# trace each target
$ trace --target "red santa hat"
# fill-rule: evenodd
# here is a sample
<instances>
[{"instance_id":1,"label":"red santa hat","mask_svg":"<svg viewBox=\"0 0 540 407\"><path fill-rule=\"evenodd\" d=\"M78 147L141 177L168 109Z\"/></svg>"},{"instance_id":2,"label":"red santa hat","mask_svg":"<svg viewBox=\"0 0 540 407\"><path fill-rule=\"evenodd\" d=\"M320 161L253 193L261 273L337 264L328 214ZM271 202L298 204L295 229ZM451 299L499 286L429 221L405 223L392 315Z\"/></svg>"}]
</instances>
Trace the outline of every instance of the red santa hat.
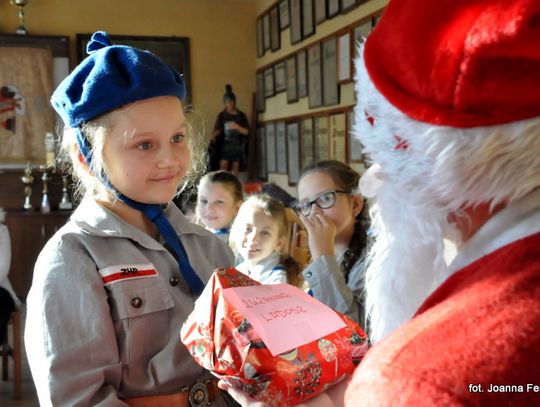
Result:
<instances>
[{"instance_id":1,"label":"red santa hat","mask_svg":"<svg viewBox=\"0 0 540 407\"><path fill-rule=\"evenodd\" d=\"M464 128L495 125L540 116L540 0L392 0L389 4L376 28L367 41L364 52L364 60L369 75L375 86L391 104L407 115L416 120L438 125Z\"/></svg>"}]
</instances>

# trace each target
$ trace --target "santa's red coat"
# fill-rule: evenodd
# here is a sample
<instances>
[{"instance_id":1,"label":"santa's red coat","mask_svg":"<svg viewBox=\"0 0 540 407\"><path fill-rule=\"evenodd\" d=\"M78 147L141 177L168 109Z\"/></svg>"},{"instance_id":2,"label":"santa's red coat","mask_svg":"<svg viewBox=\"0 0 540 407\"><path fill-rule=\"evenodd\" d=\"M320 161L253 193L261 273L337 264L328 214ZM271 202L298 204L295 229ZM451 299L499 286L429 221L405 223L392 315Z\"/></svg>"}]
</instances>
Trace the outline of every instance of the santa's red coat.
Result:
<instances>
[{"instance_id":1,"label":"santa's red coat","mask_svg":"<svg viewBox=\"0 0 540 407\"><path fill-rule=\"evenodd\" d=\"M413 319L371 349L356 371L346 394L347 406L454 406L458 405L477 406L531 406L540 404L540 232L505 246L478 260L454 274L427 299Z\"/></svg>"}]
</instances>

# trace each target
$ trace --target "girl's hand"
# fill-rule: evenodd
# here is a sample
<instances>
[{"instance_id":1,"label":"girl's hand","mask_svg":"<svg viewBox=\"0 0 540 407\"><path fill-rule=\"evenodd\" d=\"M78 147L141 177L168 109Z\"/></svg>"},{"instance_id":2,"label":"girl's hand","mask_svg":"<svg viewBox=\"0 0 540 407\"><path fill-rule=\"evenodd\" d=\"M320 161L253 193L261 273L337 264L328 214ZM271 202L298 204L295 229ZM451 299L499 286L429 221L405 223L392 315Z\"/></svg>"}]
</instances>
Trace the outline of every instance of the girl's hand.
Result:
<instances>
[{"instance_id":1,"label":"girl's hand","mask_svg":"<svg viewBox=\"0 0 540 407\"><path fill-rule=\"evenodd\" d=\"M230 386L224 381L220 380L218 383L218 387L223 390L228 392L232 398L234 398L236 402L245 407L272 407L265 403L256 400L251 397L246 393L242 391Z\"/></svg>"},{"instance_id":2,"label":"girl's hand","mask_svg":"<svg viewBox=\"0 0 540 407\"><path fill-rule=\"evenodd\" d=\"M313 212L308 216L301 215L300 217L308 233L308 243L312 258L314 260L322 255L335 255L334 247L336 234L336 228L334 223L322 213L315 213Z\"/></svg>"}]
</instances>

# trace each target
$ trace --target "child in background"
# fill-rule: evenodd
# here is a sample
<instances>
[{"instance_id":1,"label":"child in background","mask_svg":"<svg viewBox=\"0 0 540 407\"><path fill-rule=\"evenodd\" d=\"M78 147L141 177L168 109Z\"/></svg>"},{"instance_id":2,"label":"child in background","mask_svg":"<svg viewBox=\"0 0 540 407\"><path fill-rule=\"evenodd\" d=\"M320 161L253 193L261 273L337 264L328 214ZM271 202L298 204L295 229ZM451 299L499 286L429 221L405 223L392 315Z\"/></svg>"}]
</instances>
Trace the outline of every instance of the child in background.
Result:
<instances>
[{"instance_id":1,"label":"child in background","mask_svg":"<svg viewBox=\"0 0 540 407\"><path fill-rule=\"evenodd\" d=\"M223 170L211 172L202 177L198 185L197 221L225 242L229 241L230 228L243 201L243 191L241 183L237 177L233 174Z\"/></svg>"},{"instance_id":2,"label":"child in background","mask_svg":"<svg viewBox=\"0 0 540 407\"><path fill-rule=\"evenodd\" d=\"M234 249L244 261L235 267L240 271L263 284L274 284L287 283L297 286L301 286L301 279L298 266L292 257L280 253L286 244L288 229L288 222L285 207L278 201L265 194L256 194L249 197L242 205L232 226L230 242Z\"/></svg>"},{"instance_id":3,"label":"child in background","mask_svg":"<svg viewBox=\"0 0 540 407\"><path fill-rule=\"evenodd\" d=\"M367 242L367 221L363 215L366 211L362 197L356 193L360 175L347 165L339 161L329 160L315 163L305 168L298 183L298 201L291 205L306 227L312 262L303 270L303 276L310 288L311 295L335 310L348 316L365 328L364 292L364 260Z\"/></svg>"},{"instance_id":4,"label":"child in background","mask_svg":"<svg viewBox=\"0 0 540 407\"><path fill-rule=\"evenodd\" d=\"M215 268L233 266L233 255L229 248L202 227L190 223L171 202L193 163L201 162L191 149L199 140L189 133L183 110L185 85L180 75L150 52L129 47L112 45L106 32L96 32L87 46L89 56L65 78L53 94L51 102L65 123L63 146L69 154L83 199L67 223L46 244L36 263L33 283L28 297L25 342L29 362L41 406L109 405L187 405L193 389L213 400L213 405L227 405L224 393L218 394L210 373L195 363L187 350L179 344L178 331Z\"/></svg>"}]
</instances>

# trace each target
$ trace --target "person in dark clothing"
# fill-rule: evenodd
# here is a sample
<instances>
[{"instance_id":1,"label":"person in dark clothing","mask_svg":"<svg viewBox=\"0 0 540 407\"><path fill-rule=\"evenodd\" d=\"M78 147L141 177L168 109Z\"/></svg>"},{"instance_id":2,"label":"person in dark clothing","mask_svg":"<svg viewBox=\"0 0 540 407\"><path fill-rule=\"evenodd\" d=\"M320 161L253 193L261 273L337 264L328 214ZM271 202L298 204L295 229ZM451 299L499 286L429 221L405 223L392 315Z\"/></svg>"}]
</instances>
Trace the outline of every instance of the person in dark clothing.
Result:
<instances>
[{"instance_id":1,"label":"person in dark clothing","mask_svg":"<svg viewBox=\"0 0 540 407\"><path fill-rule=\"evenodd\" d=\"M223 111L218 114L211 137L210 144L211 148L220 152L219 169L224 170L230 170L233 174L238 175L240 168L240 163L243 157L245 149L246 139L249 135L249 124L246 115L236 107L236 97L232 90L232 86L227 84L223 100L225 107ZM219 143L222 143L220 150Z\"/></svg>"}]
</instances>

